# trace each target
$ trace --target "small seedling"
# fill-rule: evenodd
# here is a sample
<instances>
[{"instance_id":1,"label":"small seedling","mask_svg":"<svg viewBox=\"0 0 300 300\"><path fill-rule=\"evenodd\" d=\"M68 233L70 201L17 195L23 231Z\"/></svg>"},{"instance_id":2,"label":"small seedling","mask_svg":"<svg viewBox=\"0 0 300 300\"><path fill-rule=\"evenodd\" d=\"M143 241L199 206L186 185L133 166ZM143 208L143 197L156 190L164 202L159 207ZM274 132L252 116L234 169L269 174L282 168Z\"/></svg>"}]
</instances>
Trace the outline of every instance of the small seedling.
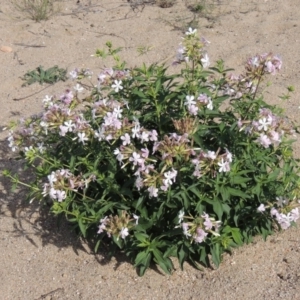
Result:
<instances>
[{"instance_id":1,"label":"small seedling","mask_svg":"<svg viewBox=\"0 0 300 300\"><path fill-rule=\"evenodd\" d=\"M139 46L137 49L138 54L139 52L139 56L144 55L151 51L153 48L152 46Z\"/></svg>"},{"instance_id":2,"label":"small seedling","mask_svg":"<svg viewBox=\"0 0 300 300\"><path fill-rule=\"evenodd\" d=\"M28 71L21 79L25 81L22 85L23 86L31 85L32 84L36 82L41 83L39 84L47 83L52 84L59 81L65 81L67 78L66 74L68 70L60 68L57 66L55 66L46 70L41 66L40 66L35 69L36 70Z\"/></svg>"},{"instance_id":3,"label":"small seedling","mask_svg":"<svg viewBox=\"0 0 300 300\"><path fill-rule=\"evenodd\" d=\"M19 1L17 0L13 0L13 4L16 8L16 9L25 14L26 14L26 16L35 21L38 22L42 20L46 20L55 13L58 11L54 7L54 2L57 0L23 0Z\"/></svg>"}]
</instances>

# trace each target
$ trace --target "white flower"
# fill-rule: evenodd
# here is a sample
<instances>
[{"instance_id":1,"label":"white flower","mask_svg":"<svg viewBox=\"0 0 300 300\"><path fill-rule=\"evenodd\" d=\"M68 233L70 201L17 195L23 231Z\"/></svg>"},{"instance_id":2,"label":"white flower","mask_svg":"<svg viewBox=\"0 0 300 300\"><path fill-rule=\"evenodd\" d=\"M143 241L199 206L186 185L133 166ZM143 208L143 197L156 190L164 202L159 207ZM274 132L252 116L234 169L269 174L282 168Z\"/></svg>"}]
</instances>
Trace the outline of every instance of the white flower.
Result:
<instances>
[{"instance_id":1,"label":"white flower","mask_svg":"<svg viewBox=\"0 0 300 300\"><path fill-rule=\"evenodd\" d=\"M43 153L46 148L45 146L44 148L44 143L43 142L41 143L37 143L38 149L40 153Z\"/></svg>"},{"instance_id":2,"label":"white flower","mask_svg":"<svg viewBox=\"0 0 300 300\"><path fill-rule=\"evenodd\" d=\"M85 136L87 135L83 132L79 132L78 135L79 141L83 143L84 144L85 144L85 140L86 141L89 139Z\"/></svg>"},{"instance_id":3,"label":"white flower","mask_svg":"<svg viewBox=\"0 0 300 300\"><path fill-rule=\"evenodd\" d=\"M250 64L252 64L252 66L257 67L259 66L259 60L257 56L254 57L250 59Z\"/></svg>"},{"instance_id":4,"label":"white flower","mask_svg":"<svg viewBox=\"0 0 300 300\"><path fill-rule=\"evenodd\" d=\"M71 121L73 120L69 120L64 122L65 127L67 127L67 131L70 132L72 132L74 127L75 127L75 124Z\"/></svg>"},{"instance_id":5,"label":"white flower","mask_svg":"<svg viewBox=\"0 0 300 300\"><path fill-rule=\"evenodd\" d=\"M134 224L138 225L138 221L140 217L134 214L133 213L133 217L136 221L136 223Z\"/></svg>"},{"instance_id":6,"label":"white flower","mask_svg":"<svg viewBox=\"0 0 300 300\"><path fill-rule=\"evenodd\" d=\"M48 102L52 101L53 97L51 96L46 95L44 99L43 100L44 103L50 103Z\"/></svg>"},{"instance_id":7,"label":"white flower","mask_svg":"<svg viewBox=\"0 0 300 300\"><path fill-rule=\"evenodd\" d=\"M25 155L28 151L33 150L33 147L31 146L29 147L25 147L24 149Z\"/></svg>"},{"instance_id":8,"label":"white flower","mask_svg":"<svg viewBox=\"0 0 300 300\"><path fill-rule=\"evenodd\" d=\"M164 178L163 182L166 187L168 187L168 186L173 184L174 181L175 183L175 179L177 175L177 171L173 169L172 170L172 171L165 172L164 174L165 180Z\"/></svg>"},{"instance_id":9,"label":"white flower","mask_svg":"<svg viewBox=\"0 0 300 300\"><path fill-rule=\"evenodd\" d=\"M264 212L265 210L266 209L264 204L260 204L260 205L257 209L258 212Z\"/></svg>"},{"instance_id":10,"label":"white flower","mask_svg":"<svg viewBox=\"0 0 300 300\"><path fill-rule=\"evenodd\" d=\"M194 35L197 31L197 29L192 29L190 26L188 30L185 34L188 35Z\"/></svg>"},{"instance_id":11,"label":"white flower","mask_svg":"<svg viewBox=\"0 0 300 300\"><path fill-rule=\"evenodd\" d=\"M78 72L76 70L72 70L74 71L69 72L70 78L73 80L77 78L78 76Z\"/></svg>"},{"instance_id":12,"label":"white flower","mask_svg":"<svg viewBox=\"0 0 300 300\"><path fill-rule=\"evenodd\" d=\"M183 103L188 106L188 107L192 105L195 105L196 103L194 100L194 96L187 95L186 97L186 101Z\"/></svg>"},{"instance_id":13,"label":"white flower","mask_svg":"<svg viewBox=\"0 0 300 300\"><path fill-rule=\"evenodd\" d=\"M132 130L132 138L136 138L135 137L139 138L140 136L139 131L140 133L140 126L136 124L134 128L132 128L131 132Z\"/></svg>"},{"instance_id":14,"label":"white flower","mask_svg":"<svg viewBox=\"0 0 300 300\"><path fill-rule=\"evenodd\" d=\"M208 102L207 107L209 110L213 110L213 103L211 99L212 98L208 98Z\"/></svg>"},{"instance_id":15,"label":"white flower","mask_svg":"<svg viewBox=\"0 0 300 300\"><path fill-rule=\"evenodd\" d=\"M119 105L116 109L115 107L113 112L116 117L120 119L121 117L122 119L122 111L123 111L120 107Z\"/></svg>"},{"instance_id":16,"label":"white flower","mask_svg":"<svg viewBox=\"0 0 300 300\"><path fill-rule=\"evenodd\" d=\"M266 118L263 118L261 119L257 122L261 125L258 126L258 130L262 130L262 128L265 132L266 131L268 130L268 126L272 124L268 121L267 120Z\"/></svg>"},{"instance_id":17,"label":"white flower","mask_svg":"<svg viewBox=\"0 0 300 300\"><path fill-rule=\"evenodd\" d=\"M114 151L114 155L116 155L116 159L120 162L122 162L122 161L124 158L124 156L118 148L117 147Z\"/></svg>"},{"instance_id":18,"label":"white flower","mask_svg":"<svg viewBox=\"0 0 300 300\"><path fill-rule=\"evenodd\" d=\"M226 172L230 171L230 167L228 162L226 160L225 163L222 157L221 162L218 163L219 167L220 166L219 170L220 174L222 172Z\"/></svg>"},{"instance_id":19,"label":"white flower","mask_svg":"<svg viewBox=\"0 0 300 300\"><path fill-rule=\"evenodd\" d=\"M208 151L207 153L207 157L211 159L212 160L216 159L217 156L216 155L215 151Z\"/></svg>"},{"instance_id":20,"label":"white flower","mask_svg":"<svg viewBox=\"0 0 300 300\"><path fill-rule=\"evenodd\" d=\"M53 186L53 183L57 181L57 179L55 173L56 172L52 172L51 174L47 176L49 182L51 187Z\"/></svg>"},{"instance_id":21,"label":"white flower","mask_svg":"<svg viewBox=\"0 0 300 300\"><path fill-rule=\"evenodd\" d=\"M185 214L183 209L179 211L178 216L178 223L181 223L182 222L184 218L184 214Z\"/></svg>"},{"instance_id":22,"label":"white flower","mask_svg":"<svg viewBox=\"0 0 300 300\"><path fill-rule=\"evenodd\" d=\"M201 59L202 64L203 68L207 68L210 64L210 61L207 53L205 53L203 57Z\"/></svg>"},{"instance_id":23,"label":"white flower","mask_svg":"<svg viewBox=\"0 0 300 300\"><path fill-rule=\"evenodd\" d=\"M79 93L83 91L84 89L81 85L77 83L76 86L74 86L75 91Z\"/></svg>"},{"instance_id":24,"label":"white flower","mask_svg":"<svg viewBox=\"0 0 300 300\"><path fill-rule=\"evenodd\" d=\"M116 93L120 92L118 91L123 89L123 88L121 79L120 81L116 80L114 80L114 84L111 86L115 91Z\"/></svg>"},{"instance_id":25,"label":"white flower","mask_svg":"<svg viewBox=\"0 0 300 300\"><path fill-rule=\"evenodd\" d=\"M125 239L127 235L128 236L129 235L128 228L124 227L123 226L120 232L120 235L122 239Z\"/></svg>"}]
</instances>

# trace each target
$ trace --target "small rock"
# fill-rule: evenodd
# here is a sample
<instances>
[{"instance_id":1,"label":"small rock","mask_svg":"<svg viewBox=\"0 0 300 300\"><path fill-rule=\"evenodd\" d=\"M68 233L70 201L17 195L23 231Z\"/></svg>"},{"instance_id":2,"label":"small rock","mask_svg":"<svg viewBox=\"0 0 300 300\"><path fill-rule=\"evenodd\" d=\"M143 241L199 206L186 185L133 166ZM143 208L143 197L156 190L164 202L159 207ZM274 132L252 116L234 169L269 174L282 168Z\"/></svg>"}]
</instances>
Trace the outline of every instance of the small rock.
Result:
<instances>
[{"instance_id":1,"label":"small rock","mask_svg":"<svg viewBox=\"0 0 300 300\"><path fill-rule=\"evenodd\" d=\"M9 53L13 51L13 49L11 47L7 46L1 46L0 49L3 53L4 52Z\"/></svg>"}]
</instances>

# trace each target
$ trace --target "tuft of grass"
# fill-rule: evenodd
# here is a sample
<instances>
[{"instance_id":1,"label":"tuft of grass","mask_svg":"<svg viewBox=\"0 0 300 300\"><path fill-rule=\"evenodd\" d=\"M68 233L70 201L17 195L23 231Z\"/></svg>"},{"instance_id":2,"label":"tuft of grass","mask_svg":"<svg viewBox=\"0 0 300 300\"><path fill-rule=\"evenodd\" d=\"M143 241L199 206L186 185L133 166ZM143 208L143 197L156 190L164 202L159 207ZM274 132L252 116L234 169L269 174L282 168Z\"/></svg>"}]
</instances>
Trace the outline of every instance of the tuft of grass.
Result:
<instances>
[{"instance_id":1,"label":"tuft of grass","mask_svg":"<svg viewBox=\"0 0 300 300\"><path fill-rule=\"evenodd\" d=\"M188 9L201 17L210 18L214 9L216 5L214 0L186 0L186 5Z\"/></svg>"},{"instance_id":2,"label":"tuft of grass","mask_svg":"<svg viewBox=\"0 0 300 300\"><path fill-rule=\"evenodd\" d=\"M176 0L156 0L156 5L157 5L162 8L167 8L171 7L175 4Z\"/></svg>"},{"instance_id":3,"label":"tuft of grass","mask_svg":"<svg viewBox=\"0 0 300 300\"><path fill-rule=\"evenodd\" d=\"M28 17L33 20L37 22L44 20L48 20L52 15L58 12L58 9L55 9L54 4L55 0L13 0L13 4L17 10L18 10L23 13Z\"/></svg>"}]
</instances>

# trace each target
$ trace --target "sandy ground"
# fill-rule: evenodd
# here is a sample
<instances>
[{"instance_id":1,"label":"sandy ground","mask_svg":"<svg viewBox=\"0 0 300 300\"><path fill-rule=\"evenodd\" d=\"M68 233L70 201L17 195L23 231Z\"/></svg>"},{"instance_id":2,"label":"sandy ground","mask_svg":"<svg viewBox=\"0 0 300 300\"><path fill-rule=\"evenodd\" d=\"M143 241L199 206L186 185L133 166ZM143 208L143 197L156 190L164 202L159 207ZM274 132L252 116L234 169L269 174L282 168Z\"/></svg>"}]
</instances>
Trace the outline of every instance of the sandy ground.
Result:
<instances>
[{"instance_id":1,"label":"sandy ground","mask_svg":"<svg viewBox=\"0 0 300 300\"><path fill-rule=\"evenodd\" d=\"M48 20L37 23L27 19L13 7L10 0L2 0L0 7L0 46L11 47L11 52L0 51L0 101L1 105L0 124L2 129L9 121L41 111L41 101L46 94L51 95L62 93L66 87L72 88L73 82L58 83L52 86L35 84L22 88L21 76L41 65L47 68L57 65L70 71L76 67L89 67L97 74L105 64L101 59L93 57L96 48L101 48L108 39L117 47L123 47L122 55L131 66L165 60L167 64L171 63L183 33L191 21L198 29L199 33L210 41L208 53L212 61L222 57L229 66L241 71L245 60L250 56L270 51L281 55L284 65L282 72L272 79L274 83L265 94L269 102L285 107L287 114L296 122L299 113L300 19L299 0L214 1L216 7L207 14L209 18L197 17L187 9L186 3L178 0L172 8L161 8L152 4L141 5L142 0L121 1L85 0L70 0L60 1L60 12ZM104 252L94 256L89 248L72 234L68 225L63 223L59 229L54 218L36 206L26 207L23 203L24 193L11 194L8 180L1 178L0 193L0 283L1 299L91 299L269 299L300 299L300 244L299 229L295 228L268 238L267 242L258 239L250 245L235 250L232 256L226 256L219 269L200 272L186 264L184 271L177 269L172 276L166 276L157 269L149 270L141 279L125 258L121 256L107 262ZM7 132L0 132L0 169L9 168L17 171L22 166L13 159L4 140ZM277 96L283 94L287 85L294 85L297 90L288 102L281 103ZM139 56L136 49L142 46L152 48L146 55ZM297 156L300 143L295 145Z\"/></svg>"}]
</instances>

